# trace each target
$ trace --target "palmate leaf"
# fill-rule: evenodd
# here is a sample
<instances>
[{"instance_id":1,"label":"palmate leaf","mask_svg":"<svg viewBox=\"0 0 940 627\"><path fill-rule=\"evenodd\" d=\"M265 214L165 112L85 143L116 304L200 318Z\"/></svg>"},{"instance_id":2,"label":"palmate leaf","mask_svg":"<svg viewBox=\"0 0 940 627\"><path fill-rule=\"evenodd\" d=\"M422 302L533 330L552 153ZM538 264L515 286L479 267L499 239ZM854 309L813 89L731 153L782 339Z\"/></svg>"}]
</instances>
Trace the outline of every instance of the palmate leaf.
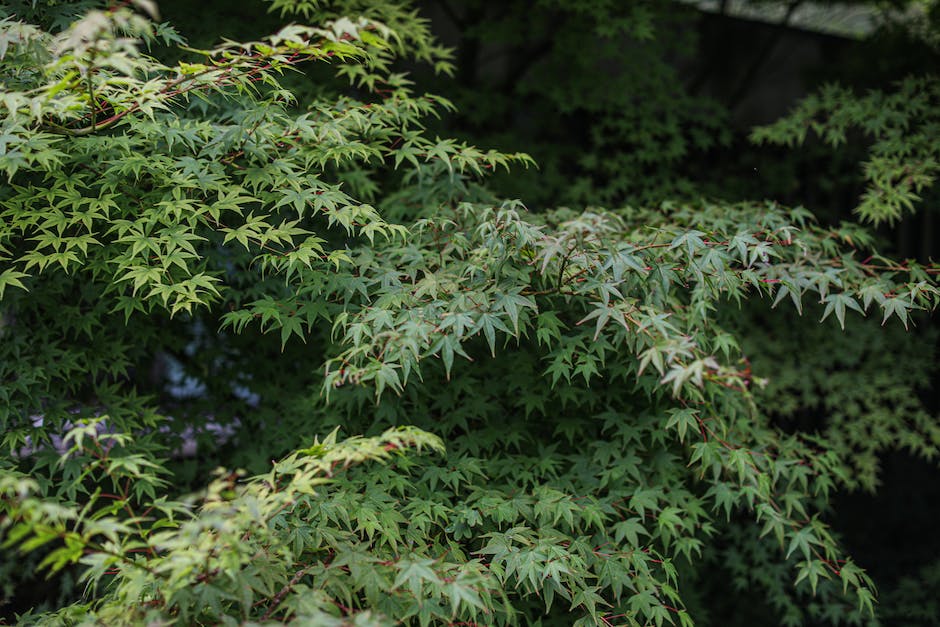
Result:
<instances>
[{"instance_id":1,"label":"palmate leaf","mask_svg":"<svg viewBox=\"0 0 940 627\"><path fill-rule=\"evenodd\" d=\"M864 311L855 298L845 294L834 294L828 296L823 300L826 304L823 314L822 320L824 320L834 311L841 328L844 330L845 326L845 317L846 307L864 315Z\"/></svg>"},{"instance_id":2,"label":"palmate leaf","mask_svg":"<svg viewBox=\"0 0 940 627\"><path fill-rule=\"evenodd\" d=\"M6 268L0 275L0 300L2 300L4 291L8 286L19 288L25 290L26 288L21 279L30 276L26 273L15 270L11 268Z\"/></svg>"}]
</instances>

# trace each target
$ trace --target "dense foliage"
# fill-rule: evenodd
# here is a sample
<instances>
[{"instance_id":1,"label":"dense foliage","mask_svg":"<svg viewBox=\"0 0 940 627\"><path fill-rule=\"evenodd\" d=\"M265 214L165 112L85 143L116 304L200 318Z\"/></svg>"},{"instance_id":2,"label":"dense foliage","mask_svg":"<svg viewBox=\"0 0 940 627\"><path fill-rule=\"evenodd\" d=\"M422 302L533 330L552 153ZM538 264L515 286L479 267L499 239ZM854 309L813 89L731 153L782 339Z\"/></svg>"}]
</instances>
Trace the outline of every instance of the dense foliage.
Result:
<instances>
[{"instance_id":1,"label":"dense foliage","mask_svg":"<svg viewBox=\"0 0 940 627\"><path fill-rule=\"evenodd\" d=\"M834 87L804 101L789 118L754 132L756 142L807 142L807 128L836 144L855 126L872 137L857 221L819 223L810 211L769 200L707 199L692 182L671 180L691 140L704 150L725 143L721 114L706 116L690 94L671 95L674 74L661 59L643 74L653 98L638 108L626 87L599 101L586 89L555 94L577 115L601 117L566 196L541 192L536 213L489 179L498 170L542 176L531 158L434 135L452 100L418 90L400 64L426 63L443 76L463 71L413 6L397 2L275 0L269 8L291 23L264 39L191 48L148 0L111 4L12 3L0 24L0 171L0 366L4 455L0 464L0 509L6 595L24 595L32 570L56 575L23 624L259 624L644 625L709 623L715 572L756 590L781 623L877 624L876 588L828 525L836 492L878 487L878 455L901 448L932 461L940 444L937 420L916 396L929 381L934 360L905 331L940 303L935 265L881 257L870 223L891 222L914 210L936 175L936 78L922 77L865 97ZM614 19L611 7L582 12L603 47L581 61L616 54L618 36L649 40L659 12L639 4ZM826 423L795 429L787 420L823 405ZM898 384L891 352L912 356L904 386ZM821 382L800 373L809 362L833 375ZM557 186L566 173L549 162L545 180ZM644 127L670 101L670 116ZM917 595L909 581L891 594Z\"/></svg>"}]
</instances>

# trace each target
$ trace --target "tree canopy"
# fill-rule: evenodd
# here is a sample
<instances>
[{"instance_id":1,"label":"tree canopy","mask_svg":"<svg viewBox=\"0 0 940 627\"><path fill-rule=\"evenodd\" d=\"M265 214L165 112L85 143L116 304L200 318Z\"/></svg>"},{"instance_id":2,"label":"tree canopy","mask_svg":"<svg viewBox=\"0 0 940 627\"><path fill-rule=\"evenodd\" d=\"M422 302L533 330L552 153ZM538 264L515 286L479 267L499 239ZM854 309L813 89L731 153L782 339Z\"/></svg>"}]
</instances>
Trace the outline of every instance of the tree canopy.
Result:
<instances>
[{"instance_id":1,"label":"tree canopy","mask_svg":"<svg viewBox=\"0 0 940 627\"><path fill-rule=\"evenodd\" d=\"M938 169L938 78L920 73L865 94L833 83L806 97L784 119L749 131L748 148L733 137L730 108L684 88L671 56L670 23L694 15L692 7L670 3L538 2L530 35L565 15L573 27L550 32L547 57L584 47L575 73L547 81L546 69L511 47L508 80L554 112L518 122L520 143L507 149L510 92L479 87L489 79L465 49L484 35L511 38L523 4L508 3L500 22L479 1L444 7L458 24L482 16L456 53L439 42L423 9L402 0L275 0L266 7L280 26L267 36L237 41L220 29L213 44L186 40L150 0L65 3L43 0L0 7L0 397L0 525L5 596L22 599L38 574L54 576L37 599L15 605L22 624L599 625L688 625L721 622L722 593L749 586L779 624L875 624L896 618L931 621L910 581L891 589L879 610L875 582L847 550L831 524L838 495L880 486L879 457L898 450L933 462L940 442L936 413L921 396L935 373L928 316L940 302L936 264L891 256L890 226L927 209ZM767 147L856 153L857 198L834 216L749 187L701 177L690 153ZM879 30L931 50L932 2ZM607 85L578 88L603 63L628 53L643 67L615 73ZM556 114L589 141L572 147L563 128L537 127Z\"/></svg>"}]
</instances>

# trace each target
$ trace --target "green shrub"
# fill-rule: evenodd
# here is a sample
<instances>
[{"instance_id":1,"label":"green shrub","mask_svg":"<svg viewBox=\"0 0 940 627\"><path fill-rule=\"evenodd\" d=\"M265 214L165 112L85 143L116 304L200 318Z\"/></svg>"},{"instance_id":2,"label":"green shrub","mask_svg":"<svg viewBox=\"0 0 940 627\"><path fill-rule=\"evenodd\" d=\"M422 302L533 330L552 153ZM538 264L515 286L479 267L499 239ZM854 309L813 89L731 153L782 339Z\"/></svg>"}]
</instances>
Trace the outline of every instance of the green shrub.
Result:
<instances>
[{"instance_id":1,"label":"green shrub","mask_svg":"<svg viewBox=\"0 0 940 627\"><path fill-rule=\"evenodd\" d=\"M939 438L934 421L902 411L878 415L878 429L856 431L869 414L850 410L816 433L780 429L791 381L765 382L786 358L756 343L754 364L730 307L813 307L851 332L866 312L898 330L939 303L935 267L879 258L864 226L819 226L808 211L767 201L670 203L644 208L526 211L523 202L498 198L484 183L492 170L530 165L530 159L427 135L423 121L451 105L443 98L418 93L392 63L404 55L450 70L447 53L431 42L427 24L408 8L381 2L274 2L317 26L289 25L265 40L182 51L184 60L166 64L146 51L181 41L143 0L66 19L53 2L0 21L0 64L4 68L0 164L8 182L0 191L0 367L4 456L0 469L4 548L38 556L38 570L77 578L73 602L20 616L23 623L110 624L580 624L692 624L698 585L720 572L759 590L785 623L809 619L856 624L872 621L875 591L869 578L840 547L824 519L835 489L875 486L868 456L895 446L934 456ZM184 455L184 438L196 439L195 458ZM348 87L324 76L329 67Z\"/></svg>"}]
</instances>

